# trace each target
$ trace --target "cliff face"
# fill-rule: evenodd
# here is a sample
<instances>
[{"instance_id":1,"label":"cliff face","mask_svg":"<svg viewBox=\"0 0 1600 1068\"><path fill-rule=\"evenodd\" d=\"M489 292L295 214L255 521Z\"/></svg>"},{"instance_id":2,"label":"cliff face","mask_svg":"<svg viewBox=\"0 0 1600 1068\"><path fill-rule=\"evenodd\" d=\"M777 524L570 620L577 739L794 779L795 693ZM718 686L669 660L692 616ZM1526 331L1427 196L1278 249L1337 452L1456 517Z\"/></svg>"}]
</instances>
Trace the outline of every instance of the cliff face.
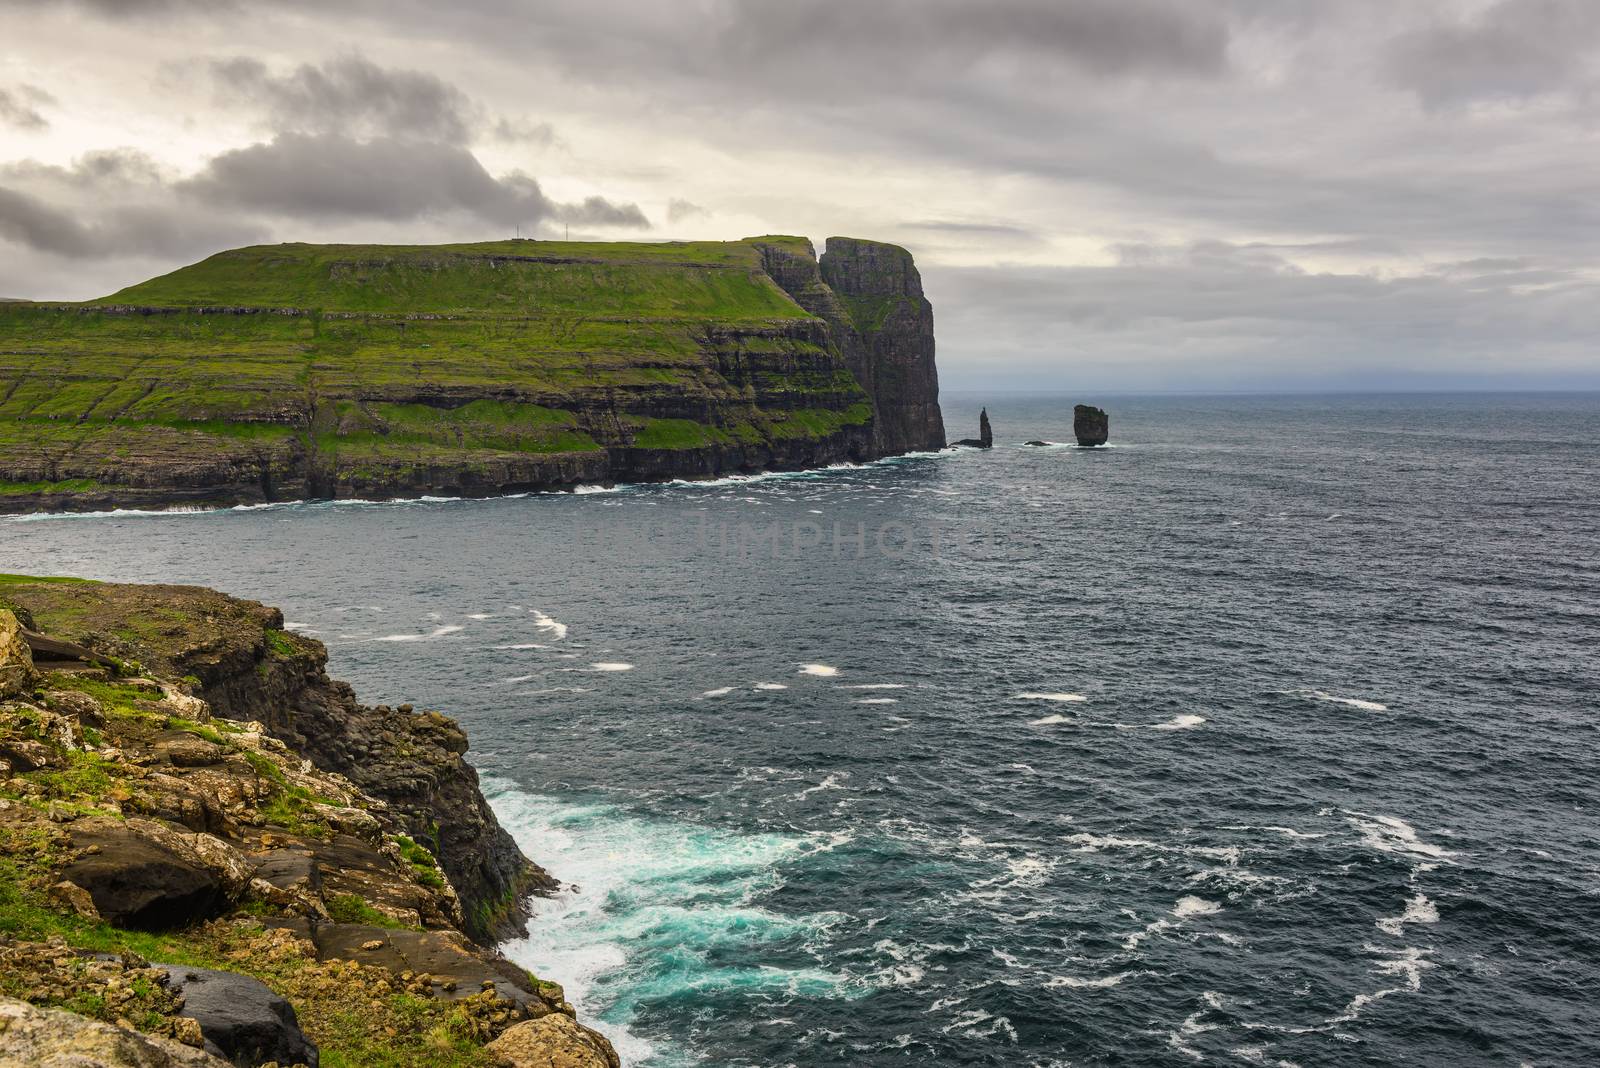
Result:
<instances>
[{"instance_id":1,"label":"cliff face","mask_svg":"<svg viewBox=\"0 0 1600 1068\"><path fill-rule=\"evenodd\" d=\"M556 881L522 855L480 794L476 772L465 760L467 738L453 721L437 712L360 705L350 687L325 675L326 651L320 642L284 631L279 610L198 587L101 583L49 583L0 587L0 606L17 606L41 629L167 678L190 678L193 691L218 716L261 723L268 734L321 769L342 775L364 793L384 802L400 830L432 851L460 899L463 930L487 945L520 935L527 916L525 899L530 891L554 889Z\"/></svg>"},{"instance_id":2,"label":"cliff face","mask_svg":"<svg viewBox=\"0 0 1600 1068\"><path fill-rule=\"evenodd\" d=\"M106 1054L96 1064L318 1064L353 1064L617 1068L618 1058L604 1037L577 1023L559 985L537 978L499 955L487 942L521 931L523 891L551 881L516 850L479 794L460 729L439 713L360 706L346 687L325 677L321 646L283 631L277 611L196 587L106 584L0 575L0 1015L40 1022L0 1035L0 1063L43 1063L58 1053L55 1038L94 1039L78 1053L132 1050L126 1061ZM117 1028L28 1008L10 1000L74 1010Z\"/></svg>"},{"instance_id":3,"label":"cliff face","mask_svg":"<svg viewBox=\"0 0 1600 1068\"><path fill-rule=\"evenodd\" d=\"M273 246L234 250L87 305L0 304L0 511L201 503L220 504L327 497L476 496L612 481L643 481L856 461L942 445L930 310L909 254L894 246L834 237L820 265L804 238L768 237L743 241L633 245L518 241L456 246Z\"/></svg>"},{"instance_id":4,"label":"cliff face","mask_svg":"<svg viewBox=\"0 0 1600 1068\"><path fill-rule=\"evenodd\" d=\"M873 399L875 446L882 455L943 448L947 442L938 400L932 308L923 293L920 276L908 251L895 245L834 236L828 239L820 264L821 279L840 297L854 326L856 343L848 358L853 372Z\"/></svg>"}]
</instances>

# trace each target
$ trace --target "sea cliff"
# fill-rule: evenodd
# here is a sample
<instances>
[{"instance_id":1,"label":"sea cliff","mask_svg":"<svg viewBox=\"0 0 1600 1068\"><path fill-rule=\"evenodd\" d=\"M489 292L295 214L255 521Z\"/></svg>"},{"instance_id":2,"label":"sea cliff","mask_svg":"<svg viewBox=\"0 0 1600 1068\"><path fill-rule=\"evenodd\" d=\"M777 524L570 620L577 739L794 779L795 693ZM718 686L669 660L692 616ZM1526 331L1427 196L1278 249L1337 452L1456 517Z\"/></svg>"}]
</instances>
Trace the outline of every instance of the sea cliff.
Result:
<instances>
[{"instance_id":1,"label":"sea cliff","mask_svg":"<svg viewBox=\"0 0 1600 1068\"><path fill-rule=\"evenodd\" d=\"M517 968L492 946L522 931L529 894L557 885L510 840L483 799L461 729L440 712L359 704L348 687L327 678L321 644L285 631L277 610L193 586L145 586L0 576L0 1017L0 1062L42 1060L45 1041L80 1042L105 1064L241 1064L524 1065L617 1068L609 1043L579 1023L557 984ZM128 1033L121 1039L83 1016Z\"/></svg>"},{"instance_id":2,"label":"sea cliff","mask_svg":"<svg viewBox=\"0 0 1600 1068\"><path fill-rule=\"evenodd\" d=\"M647 244L516 241L440 246L277 245L235 249L89 303L0 305L0 512L232 504L338 497L481 496L598 483L704 477L771 469L797 469L943 447L931 311L910 253L894 245L831 237L821 258L804 238L773 236L736 241Z\"/></svg>"}]
</instances>

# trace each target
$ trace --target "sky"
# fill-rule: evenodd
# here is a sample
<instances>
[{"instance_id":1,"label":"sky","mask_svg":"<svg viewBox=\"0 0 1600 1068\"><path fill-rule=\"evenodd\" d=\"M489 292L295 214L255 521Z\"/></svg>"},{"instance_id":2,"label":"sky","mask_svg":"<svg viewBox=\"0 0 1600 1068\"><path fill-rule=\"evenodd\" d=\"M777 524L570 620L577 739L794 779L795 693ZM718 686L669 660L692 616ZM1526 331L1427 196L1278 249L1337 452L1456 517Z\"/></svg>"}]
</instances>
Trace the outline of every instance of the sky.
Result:
<instances>
[{"instance_id":1,"label":"sky","mask_svg":"<svg viewBox=\"0 0 1600 1068\"><path fill-rule=\"evenodd\" d=\"M897 242L913 251L935 310L940 375L945 388L1125 392L1600 388L1600 3L1587 0L493 0L0 0L0 298L89 299L236 245L284 241L437 242L528 236L631 240L728 239L760 234L845 235Z\"/></svg>"}]
</instances>

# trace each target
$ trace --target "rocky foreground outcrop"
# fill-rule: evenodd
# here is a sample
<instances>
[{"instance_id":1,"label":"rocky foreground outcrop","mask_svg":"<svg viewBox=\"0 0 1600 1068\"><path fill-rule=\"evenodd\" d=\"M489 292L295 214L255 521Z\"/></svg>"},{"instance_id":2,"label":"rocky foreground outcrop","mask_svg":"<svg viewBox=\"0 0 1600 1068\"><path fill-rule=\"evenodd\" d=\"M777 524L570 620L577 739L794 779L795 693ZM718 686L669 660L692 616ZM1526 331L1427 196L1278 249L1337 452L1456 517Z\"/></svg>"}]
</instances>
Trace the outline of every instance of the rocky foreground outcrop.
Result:
<instances>
[{"instance_id":1,"label":"rocky foreground outcrop","mask_svg":"<svg viewBox=\"0 0 1600 1068\"><path fill-rule=\"evenodd\" d=\"M4 579L0 591L0 659L0 929L0 996L92 1016L130 1035L113 1041L100 1029L74 1023L70 1033L106 1049L62 1064L205 1065L204 1050L238 1065L315 1065L331 1048L343 1063L618 1066L608 1042L576 1022L559 986L532 976L490 948L495 940L521 930L525 892L554 882L520 855L479 795L459 728L437 712L361 707L345 687L326 678L321 645L286 633L275 610L199 588ZM0 1041L29 1065L71 1053L21 1037L44 1026L25 1012ZM93 658L67 656L80 646Z\"/></svg>"}]
</instances>

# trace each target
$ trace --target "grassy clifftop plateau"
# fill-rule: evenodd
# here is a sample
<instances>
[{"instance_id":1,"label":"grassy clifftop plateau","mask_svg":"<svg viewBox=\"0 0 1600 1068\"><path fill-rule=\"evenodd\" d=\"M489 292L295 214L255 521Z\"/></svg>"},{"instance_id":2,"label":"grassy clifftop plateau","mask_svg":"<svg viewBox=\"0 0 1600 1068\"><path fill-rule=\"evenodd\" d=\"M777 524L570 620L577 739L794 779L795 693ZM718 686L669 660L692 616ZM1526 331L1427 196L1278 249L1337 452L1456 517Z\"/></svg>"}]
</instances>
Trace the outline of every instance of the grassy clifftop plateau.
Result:
<instances>
[{"instance_id":1,"label":"grassy clifftop plateau","mask_svg":"<svg viewBox=\"0 0 1600 1068\"><path fill-rule=\"evenodd\" d=\"M332 246L293 244L237 249L85 304L0 304L0 510L440 493L475 495L594 482L711 475L740 470L803 467L943 444L937 417L930 313L904 249L834 238L820 265L804 238L766 237L734 242L643 244L516 241L442 246ZM880 376L870 363L879 350L925 364L906 400L903 374ZM849 293L822 280L831 256ZM904 432L906 402L922 424Z\"/></svg>"}]
</instances>

